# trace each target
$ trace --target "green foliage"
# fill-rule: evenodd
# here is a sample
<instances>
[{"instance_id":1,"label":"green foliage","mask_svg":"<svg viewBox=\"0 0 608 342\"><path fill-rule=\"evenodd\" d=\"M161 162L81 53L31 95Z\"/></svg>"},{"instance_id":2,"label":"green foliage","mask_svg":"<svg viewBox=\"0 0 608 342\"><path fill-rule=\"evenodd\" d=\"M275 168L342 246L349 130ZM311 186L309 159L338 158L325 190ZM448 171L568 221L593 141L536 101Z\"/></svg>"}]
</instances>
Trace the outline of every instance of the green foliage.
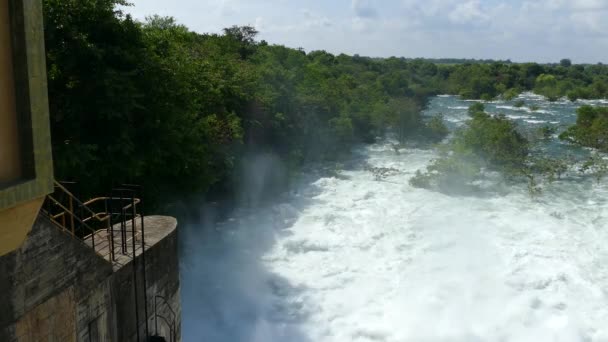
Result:
<instances>
[{"instance_id":1,"label":"green foliage","mask_svg":"<svg viewBox=\"0 0 608 342\"><path fill-rule=\"evenodd\" d=\"M567 172L569 168L574 162L571 158L554 158L538 157L534 157L529 159L528 166L524 172L527 175L539 175L543 177L550 182L561 179L563 175Z\"/></svg>"},{"instance_id":2,"label":"green foliage","mask_svg":"<svg viewBox=\"0 0 608 342\"><path fill-rule=\"evenodd\" d=\"M485 93L480 96L480 98L481 100L486 101L492 101L493 97L492 95Z\"/></svg>"},{"instance_id":3,"label":"green foliage","mask_svg":"<svg viewBox=\"0 0 608 342\"><path fill-rule=\"evenodd\" d=\"M458 153L447 154L442 157L435 160L428 166L424 172L417 170L415 176L410 179L409 184L415 187L424 188L433 188L444 192L453 193L466 193L477 189L471 182L479 178L482 167L481 161L468 150L466 154L462 151Z\"/></svg>"},{"instance_id":4,"label":"green foliage","mask_svg":"<svg viewBox=\"0 0 608 342\"><path fill-rule=\"evenodd\" d=\"M460 191L471 188L470 183L474 180L480 178L482 169L498 171L508 175L514 175L520 173L522 169L526 168L527 159L529 154L529 142L518 132L515 124L502 115L492 116L484 112L482 107L477 104L470 106L469 112L472 118L467 123L466 127L456 132L454 138L444 147L446 151L442 157L435 160L427 168L426 172L418 172L409 182L414 186L427 186L436 187L445 191Z\"/></svg>"},{"instance_id":5,"label":"green foliage","mask_svg":"<svg viewBox=\"0 0 608 342\"><path fill-rule=\"evenodd\" d=\"M556 133L557 129L556 127L552 126L545 125L545 126L538 128L537 132L542 139L548 139L550 138Z\"/></svg>"},{"instance_id":6,"label":"green foliage","mask_svg":"<svg viewBox=\"0 0 608 342\"><path fill-rule=\"evenodd\" d=\"M433 142L439 142L449 135L449 130L445 124L442 114L438 114L430 118L425 124L426 132L425 134L428 139Z\"/></svg>"},{"instance_id":7,"label":"green foliage","mask_svg":"<svg viewBox=\"0 0 608 342\"><path fill-rule=\"evenodd\" d=\"M608 67L601 65L572 65L569 60L563 60L561 65L542 65L534 63L520 64L498 62L478 63L469 63L446 66L442 66L442 74L445 79L442 83L442 90L451 94L456 94L468 99L482 99L486 100L501 95L503 99L508 100L514 99L521 91L531 91L544 96L553 101L566 96L573 101L577 99L595 99L608 97Z\"/></svg>"},{"instance_id":8,"label":"green foliage","mask_svg":"<svg viewBox=\"0 0 608 342\"><path fill-rule=\"evenodd\" d=\"M420 113L429 96L437 93L442 77L436 64L422 60L374 59L357 56L335 55L322 51L314 51L308 54L303 51L256 41L257 30L248 26L226 28L222 34L201 34L193 32L169 18L154 16L139 24L115 9L127 3L121 0L95 0L83 2L74 0L44 0L44 7L50 107L56 174L57 179L80 181L80 195L87 197L106 193L114 184L135 183L143 185L149 205L195 194L230 191L235 166L247 151L252 150L277 153L292 171L306 162L335 159L358 143L372 142L389 128L399 130L405 139L428 139L437 141L446 136L447 130L438 117L425 122Z\"/></svg>"},{"instance_id":9,"label":"green foliage","mask_svg":"<svg viewBox=\"0 0 608 342\"><path fill-rule=\"evenodd\" d=\"M485 113L485 106L481 103L477 102L469 106L468 111L469 116L473 117L476 114L481 113L481 114Z\"/></svg>"},{"instance_id":10,"label":"green foliage","mask_svg":"<svg viewBox=\"0 0 608 342\"><path fill-rule=\"evenodd\" d=\"M430 189L433 185L433 176L434 175L429 172L425 172L424 174L421 170L417 170L414 176L409 180L409 184L414 187L419 188Z\"/></svg>"},{"instance_id":11,"label":"green foliage","mask_svg":"<svg viewBox=\"0 0 608 342\"><path fill-rule=\"evenodd\" d=\"M577 145L594 148L604 152L608 151L608 107L602 107L582 106L577 111L577 119L576 124L570 127L558 137L561 139Z\"/></svg>"},{"instance_id":12,"label":"green foliage","mask_svg":"<svg viewBox=\"0 0 608 342\"><path fill-rule=\"evenodd\" d=\"M518 100L514 105L514 107L519 108L523 107L524 105L525 107L525 101L521 100Z\"/></svg>"},{"instance_id":13,"label":"green foliage","mask_svg":"<svg viewBox=\"0 0 608 342\"><path fill-rule=\"evenodd\" d=\"M516 88L512 88L503 93L503 98L508 101L515 99L516 97L520 95L521 92L517 89Z\"/></svg>"},{"instance_id":14,"label":"green foliage","mask_svg":"<svg viewBox=\"0 0 608 342\"><path fill-rule=\"evenodd\" d=\"M580 171L584 173L588 173L592 175L598 183L608 174L608 161L602 156L596 153L590 156L583 164Z\"/></svg>"},{"instance_id":15,"label":"green foliage","mask_svg":"<svg viewBox=\"0 0 608 342\"><path fill-rule=\"evenodd\" d=\"M540 94L548 98L549 101L556 101L560 96L560 92L558 88L558 83L557 78L553 75L546 74L542 74L536 78L536 84L534 89L535 93Z\"/></svg>"},{"instance_id":16,"label":"green foliage","mask_svg":"<svg viewBox=\"0 0 608 342\"><path fill-rule=\"evenodd\" d=\"M141 71L139 63L145 56L145 47L142 40L142 33L137 24L128 17L114 11L114 6L125 2L112 0L85 2L70 0L45 0L44 5L49 101L56 177L66 180L81 180L88 189L96 189L114 173L143 173L141 162L129 157L139 152L136 141L128 124L140 120L144 102L135 76Z\"/></svg>"},{"instance_id":17,"label":"green foliage","mask_svg":"<svg viewBox=\"0 0 608 342\"><path fill-rule=\"evenodd\" d=\"M195 194L229 193L236 165L251 150L276 153L292 171L307 162L336 159L359 143L370 143L390 129L402 140L440 142L449 133L440 115L425 120L421 114L429 97L441 93L459 94L465 98L490 100L494 98L514 99L520 92L532 90L553 100L567 95L571 100L608 97L608 66L516 64L510 62L389 58L385 59L330 54L324 51L311 52L258 42L256 29L247 25L225 28L222 34L198 34L168 18L154 16L141 23L122 13L117 6L128 4L123 0L43 0L51 123L56 175L58 179L79 181L82 197L106 193L115 184L134 183L143 184L148 202L152 205ZM503 117L487 115L481 102L470 108L471 119L466 129L456 133L450 147L452 154L436 162L424 176L429 180L445 170L461 179L468 179L484 168L504 170L519 168L526 158L527 144L510 121ZM585 108L576 125L563 135L564 139L583 145L606 150L606 114L603 110L592 115Z\"/></svg>"},{"instance_id":18,"label":"green foliage","mask_svg":"<svg viewBox=\"0 0 608 342\"><path fill-rule=\"evenodd\" d=\"M460 131L453 143L456 151L465 151L470 150L475 155L483 160L487 163L487 167L502 170L514 170L524 165L529 152L528 145L528 141L516 130L516 124L511 121L502 115L492 116L479 113L469 122L466 129Z\"/></svg>"}]
</instances>

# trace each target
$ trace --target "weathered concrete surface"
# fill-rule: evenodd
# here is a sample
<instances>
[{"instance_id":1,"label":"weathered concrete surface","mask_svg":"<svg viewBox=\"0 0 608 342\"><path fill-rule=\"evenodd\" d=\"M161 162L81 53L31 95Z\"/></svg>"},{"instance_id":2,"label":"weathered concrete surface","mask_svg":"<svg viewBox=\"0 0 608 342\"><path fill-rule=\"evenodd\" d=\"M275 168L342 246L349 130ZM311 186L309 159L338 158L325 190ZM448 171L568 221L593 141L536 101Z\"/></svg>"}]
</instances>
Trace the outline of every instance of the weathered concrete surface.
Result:
<instances>
[{"instance_id":1,"label":"weathered concrete surface","mask_svg":"<svg viewBox=\"0 0 608 342\"><path fill-rule=\"evenodd\" d=\"M143 268L144 260L139 253L136 259L117 266L95 253L90 247L62 232L46 219L39 216L25 242L19 249L0 258L0 342L28 341L109 341L123 342L136 341L135 283L137 283L140 342L145 338L145 314L143 283ZM149 329L154 333L154 295L160 295L168 299L169 304L176 313L176 334L179 342L180 331L179 280L176 219L151 215L145 219L146 232L145 236L146 244L145 263ZM159 324L159 334L169 338L169 329L165 324ZM159 304L159 313L171 319L168 307ZM134 266L137 271L134 280Z\"/></svg>"},{"instance_id":2,"label":"weathered concrete surface","mask_svg":"<svg viewBox=\"0 0 608 342\"><path fill-rule=\"evenodd\" d=\"M84 243L90 247L94 247L95 251L105 259L112 262L114 266L114 270L117 271L131 261L135 250L135 256L140 256L142 249L142 226L140 218L135 220L135 233L132 228L133 222L129 220L125 225L126 248L124 254L120 247L121 243L121 229L120 224L114 224L112 233L106 229L102 229L91 235L85 238ZM177 224L176 218L165 216L149 216L144 218L144 225L143 229L145 233L144 243L146 251L151 247L175 231ZM111 250L112 243L112 239L115 250L114 258L112 261Z\"/></svg>"},{"instance_id":3,"label":"weathered concrete surface","mask_svg":"<svg viewBox=\"0 0 608 342\"><path fill-rule=\"evenodd\" d=\"M159 335L165 336L169 342L170 333L174 333L179 342L181 338L181 310L175 310L180 308L179 265L178 258L177 221L171 217L154 216L145 218L145 241L146 251L145 255L148 320L148 327L151 334L155 333L154 310L154 300L157 295L167 299L167 303L161 300L156 301L159 315L175 321L176 331L172 331L161 319L157 319ZM132 303L128 305L120 305L116 307L116 317L122 326L117 337L117 341L136 341L135 302L133 271L134 265L132 261L115 270L112 281L113 295L116 299L115 303ZM142 265L141 250L138 250L135 262L138 271L137 276L138 299L140 322L140 336L144 336L145 322L143 318L144 306L144 298L142 278ZM175 316L170 313L171 309L175 311Z\"/></svg>"}]
</instances>

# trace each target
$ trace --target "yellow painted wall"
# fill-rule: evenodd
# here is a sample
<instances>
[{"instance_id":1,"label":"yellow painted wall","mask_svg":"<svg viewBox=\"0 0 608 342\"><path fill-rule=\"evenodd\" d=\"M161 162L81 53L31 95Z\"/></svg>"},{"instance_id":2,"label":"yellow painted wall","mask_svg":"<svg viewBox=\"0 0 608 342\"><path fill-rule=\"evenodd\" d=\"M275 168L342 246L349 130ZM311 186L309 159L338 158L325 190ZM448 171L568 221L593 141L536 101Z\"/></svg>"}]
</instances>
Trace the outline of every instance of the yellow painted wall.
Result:
<instances>
[{"instance_id":1,"label":"yellow painted wall","mask_svg":"<svg viewBox=\"0 0 608 342\"><path fill-rule=\"evenodd\" d=\"M16 181L21 178L21 165L17 122L14 80L8 0L0 0L0 187L7 183ZM22 244L30 230L42 204L44 198L38 198L4 210L0 210L0 256L8 253L16 249Z\"/></svg>"},{"instance_id":2,"label":"yellow painted wall","mask_svg":"<svg viewBox=\"0 0 608 342\"><path fill-rule=\"evenodd\" d=\"M0 211L0 256L4 255L18 248L25 240L34 222L43 203L44 198L39 198L2 211Z\"/></svg>"},{"instance_id":3,"label":"yellow painted wall","mask_svg":"<svg viewBox=\"0 0 608 342\"><path fill-rule=\"evenodd\" d=\"M19 143L15 101L14 77L13 70L9 14L8 5L8 0L0 0L0 186L9 182L19 180L21 173L21 165L19 151Z\"/></svg>"}]
</instances>

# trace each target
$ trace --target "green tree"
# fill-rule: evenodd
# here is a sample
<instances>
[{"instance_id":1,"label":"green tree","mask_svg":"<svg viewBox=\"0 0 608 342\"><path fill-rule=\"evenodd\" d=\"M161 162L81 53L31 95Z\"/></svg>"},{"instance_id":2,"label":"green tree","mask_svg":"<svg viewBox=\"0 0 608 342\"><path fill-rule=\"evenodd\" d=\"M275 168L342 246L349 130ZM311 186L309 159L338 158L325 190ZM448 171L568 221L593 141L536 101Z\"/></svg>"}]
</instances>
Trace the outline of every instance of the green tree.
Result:
<instances>
[{"instance_id":1,"label":"green tree","mask_svg":"<svg viewBox=\"0 0 608 342\"><path fill-rule=\"evenodd\" d=\"M562 59L561 61L560 59L560 64L562 67L566 67L567 68L571 66L572 64L571 60L569 59Z\"/></svg>"},{"instance_id":2,"label":"green tree","mask_svg":"<svg viewBox=\"0 0 608 342\"><path fill-rule=\"evenodd\" d=\"M582 106L577 111L577 119L576 124L570 127L558 137L561 139L577 145L588 147L595 148L601 151L608 151L608 107L602 107Z\"/></svg>"}]
</instances>

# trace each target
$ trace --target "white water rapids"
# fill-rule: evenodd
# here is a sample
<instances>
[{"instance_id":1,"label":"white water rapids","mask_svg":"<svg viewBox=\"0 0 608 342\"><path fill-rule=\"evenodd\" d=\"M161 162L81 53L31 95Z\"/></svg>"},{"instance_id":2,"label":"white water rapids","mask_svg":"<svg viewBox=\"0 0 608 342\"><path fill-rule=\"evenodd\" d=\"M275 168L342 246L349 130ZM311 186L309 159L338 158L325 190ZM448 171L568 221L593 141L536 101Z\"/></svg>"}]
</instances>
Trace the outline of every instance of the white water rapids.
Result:
<instances>
[{"instance_id":1,"label":"white water rapids","mask_svg":"<svg viewBox=\"0 0 608 342\"><path fill-rule=\"evenodd\" d=\"M608 341L608 186L585 181L556 184L537 200L530 198L524 187L508 189L503 193L477 197L457 197L412 187L407 183L417 169L424 168L436 154L431 150L404 149L397 155L389 143L380 143L358 150L353 160L363 160L375 167L390 167L400 171L379 181L359 164L344 169L336 176L318 178L266 208L250 213L239 211L223 224L189 227L182 232L184 252L182 260L183 340L219 342L325 342L376 341L389 342L412 341ZM446 114L447 119L457 120L466 108ZM520 111L526 120L532 114Z\"/></svg>"}]
</instances>

